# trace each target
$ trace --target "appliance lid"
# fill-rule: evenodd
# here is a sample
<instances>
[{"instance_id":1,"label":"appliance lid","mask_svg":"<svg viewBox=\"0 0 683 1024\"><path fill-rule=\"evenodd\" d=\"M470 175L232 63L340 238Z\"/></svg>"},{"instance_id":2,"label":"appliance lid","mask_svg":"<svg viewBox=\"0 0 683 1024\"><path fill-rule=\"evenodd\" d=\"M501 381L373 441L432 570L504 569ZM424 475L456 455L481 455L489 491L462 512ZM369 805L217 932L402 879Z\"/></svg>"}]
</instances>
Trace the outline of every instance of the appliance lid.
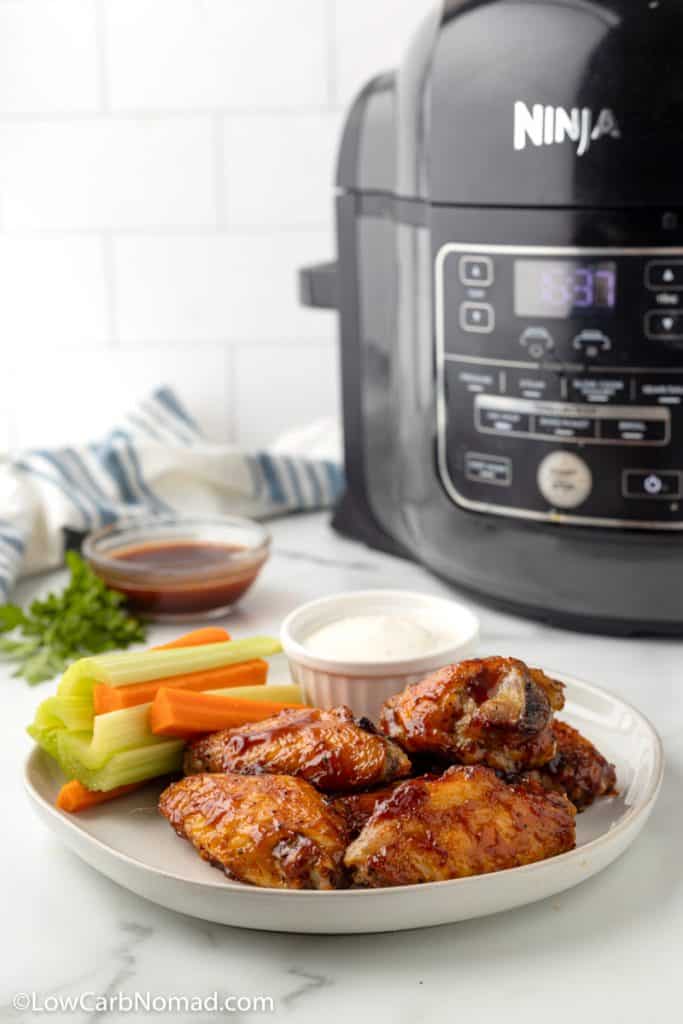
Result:
<instances>
[{"instance_id":1,"label":"appliance lid","mask_svg":"<svg viewBox=\"0 0 683 1024\"><path fill-rule=\"evenodd\" d=\"M339 164L338 183L342 188L380 191L437 204L466 205L619 207L625 205L665 206L679 204L683 198L680 166L683 160L683 5L664 0L446 0L424 21L395 76L383 76L365 89L349 116Z\"/></svg>"}]
</instances>

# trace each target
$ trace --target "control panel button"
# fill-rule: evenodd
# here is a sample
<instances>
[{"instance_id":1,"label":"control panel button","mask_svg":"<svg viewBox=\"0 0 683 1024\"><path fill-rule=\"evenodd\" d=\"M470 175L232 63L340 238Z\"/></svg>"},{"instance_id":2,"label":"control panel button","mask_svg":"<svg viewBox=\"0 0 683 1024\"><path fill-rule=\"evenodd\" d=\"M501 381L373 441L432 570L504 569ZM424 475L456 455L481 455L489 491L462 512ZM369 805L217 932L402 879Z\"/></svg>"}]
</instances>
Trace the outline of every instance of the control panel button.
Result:
<instances>
[{"instance_id":1,"label":"control panel button","mask_svg":"<svg viewBox=\"0 0 683 1024\"><path fill-rule=\"evenodd\" d=\"M512 482L512 463L509 458L472 452L467 452L465 456L465 475L467 479L473 482L510 487Z\"/></svg>"},{"instance_id":2,"label":"control panel button","mask_svg":"<svg viewBox=\"0 0 683 1024\"><path fill-rule=\"evenodd\" d=\"M501 389L504 393L514 397L532 400L560 400L563 396L562 381L559 375L551 372L544 372L533 370L515 370L505 369L504 385Z\"/></svg>"},{"instance_id":3,"label":"control panel button","mask_svg":"<svg viewBox=\"0 0 683 1024\"><path fill-rule=\"evenodd\" d=\"M628 398L628 381L623 377L611 377L601 375L595 376L572 377L569 381L569 399L594 404L605 404L615 401L621 403Z\"/></svg>"},{"instance_id":4,"label":"control panel button","mask_svg":"<svg viewBox=\"0 0 683 1024\"><path fill-rule=\"evenodd\" d=\"M651 290L663 290L676 291L683 290L683 260L654 260L647 263L645 276L646 286Z\"/></svg>"},{"instance_id":5,"label":"control panel button","mask_svg":"<svg viewBox=\"0 0 683 1024\"><path fill-rule=\"evenodd\" d=\"M498 388L499 376L498 372L475 370L462 370L457 373L457 378L458 384L468 392L473 394L497 392Z\"/></svg>"},{"instance_id":6,"label":"control panel button","mask_svg":"<svg viewBox=\"0 0 683 1024\"><path fill-rule=\"evenodd\" d=\"M531 430L531 416L523 412L510 409L477 407L478 429L483 432L502 434L529 434Z\"/></svg>"},{"instance_id":7,"label":"control panel button","mask_svg":"<svg viewBox=\"0 0 683 1024\"><path fill-rule=\"evenodd\" d=\"M657 340L672 341L683 341L683 313L671 311L661 311L657 310L648 312L645 317L645 333L648 338Z\"/></svg>"},{"instance_id":8,"label":"control panel button","mask_svg":"<svg viewBox=\"0 0 683 1024\"><path fill-rule=\"evenodd\" d=\"M537 415L535 423L535 433L548 437L574 439L594 438L596 434L596 423L594 419L569 416Z\"/></svg>"},{"instance_id":9,"label":"control panel button","mask_svg":"<svg viewBox=\"0 0 683 1024\"><path fill-rule=\"evenodd\" d=\"M484 256L475 256L465 255L460 258L459 265L459 270L460 280L463 285L473 287L487 287L493 284L494 276L494 268L493 261L490 257Z\"/></svg>"},{"instance_id":10,"label":"control panel button","mask_svg":"<svg viewBox=\"0 0 683 1024\"><path fill-rule=\"evenodd\" d=\"M495 316L493 307L489 303L471 302L463 302L460 307L460 326L464 331L472 333L480 333L489 334L494 330L495 322Z\"/></svg>"},{"instance_id":11,"label":"control panel button","mask_svg":"<svg viewBox=\"0 0 683 1024\"><path fill-rule=\"evenodd\" d=\"M680 405L683 401L683 380L675 377L668 377L663 379L651 378L645 378L638 383L638 398L648 403L655 402L660 405Z\"/></svg>"},{"instance_id":12,"label":"control panel button","mask_svg":"<svg viewBox=\"0 0 683 1024\"><path fill-rule=\"evenodd\" d=\"M519 341L520 346L525 349L530 357L536 360L540 360L555 347L554 339L550 332L544 327L528 327L521 335Z\"/></svg>"},{"instance_id":13,"label":"control panel button","mask_svg":"<svg viewBox=\"0 0 683 1024\"><path fill-rule=\"evenodd\" d=\"M572 342L572 347L576 353L586 358L595 358L602 354L610 351L612 347L611 339L601 331L596 329L584 329L575 336Z\"/></svg>"},{"instance_id":14,"label":"control panel button","mask_svg":"<svg viewBox=\"0 0 683 1024\"><path fill-rule=\"evenodd\" d=\"M592 473L587 463L580 457L570 452L558 451L546 456L540 464L537 474L538 487L543 497L554 507L562 509L573 509L584 503L591 493L592 487Z\"/></svg>"},{"instance_id":15,"label":"control panel button","mask_svg":"<svg viewBox=\"0 0 683 1024\"><path fill-rule=\"evenodd\" d=\"M676 499L681 497L681 473L674 471L646 470L626 470L623 474L623 493L626 498L664 499Z\"/></svg>"},{"instance_id":16,"label":"control panel button","mask_svg":"<svg viewBox=\"0 0 683 1024\"><path fill-rule=\"evenodd\" d=\"M666 443L668 436L668 424L667 420L636 418L631 419L625 418L618 419L606 419L601 421L601 436L603 440L610 440L636 444L641 443Z\"/></svg>"}]
</instances>

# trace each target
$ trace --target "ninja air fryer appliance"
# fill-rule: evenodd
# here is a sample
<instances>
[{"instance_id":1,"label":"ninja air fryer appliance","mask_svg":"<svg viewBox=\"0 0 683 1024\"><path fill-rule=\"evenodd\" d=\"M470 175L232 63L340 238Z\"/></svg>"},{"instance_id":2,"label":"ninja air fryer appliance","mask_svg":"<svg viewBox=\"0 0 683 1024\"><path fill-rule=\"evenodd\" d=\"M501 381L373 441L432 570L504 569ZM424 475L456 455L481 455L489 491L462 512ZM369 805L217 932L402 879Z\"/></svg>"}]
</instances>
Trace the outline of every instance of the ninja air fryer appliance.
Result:
<instances>
[{"instance_id":1,"label":"ninja air fryer appliance","mask_svg":"<svg viewBox=\"0 0 683 1024\"><path fill-rule=\"evenodd\" d=\"M340 316L347 494L336 514L336 527L375 545L414 558L441 576L503 607L569 627L613 633L683 633L683 5L669 0L448 0L423 23L399 69L371 80L350 110L341 142L337 179L338 261L301 272L302 299L310 305L337 308Z\"/></svg>"}]
</instances>

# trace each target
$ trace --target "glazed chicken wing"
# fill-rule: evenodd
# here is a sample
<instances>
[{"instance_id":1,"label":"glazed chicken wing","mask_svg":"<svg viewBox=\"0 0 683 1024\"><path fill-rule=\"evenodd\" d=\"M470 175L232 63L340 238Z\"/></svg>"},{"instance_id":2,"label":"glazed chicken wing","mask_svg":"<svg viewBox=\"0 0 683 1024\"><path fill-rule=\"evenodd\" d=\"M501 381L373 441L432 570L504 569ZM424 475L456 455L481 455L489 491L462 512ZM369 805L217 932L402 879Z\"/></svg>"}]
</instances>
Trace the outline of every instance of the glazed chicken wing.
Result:
<instances>
[{"instance_id":1,"label":"glazed chicken wing","mask_svg":"<svg viewBox=\"0 0 683 1024\"><path fill-rule=\"evenodd\" d=\"M555 755L556 745L551 726L553 711L561 708L564 702L562 685L516 659L493 657L466 661L444 668L389 699L382 708L380 729L411 754L435 755L446 761L467 764L484 764L504 772L516 772L547 763Z\"/></svg>"},{"instance_id":2,"label":"glazed chicken wing","mask_svg":"<svg viewBox=\"0 0 683 1024\"><path fill-rule=\"evenodd\" d=\"M402 782L402 780L398 780L387 786L363 792L351 793L334 798L330 802L336 811L345 819L350 838L355 838L361 831L373 813L378 804L389 797Z\"/></svg>"},{"instance_id":3,"label":"glazed chicken wing","mask_svg":"<svg viewBox=\"0 0 683 1024\"><path fill-rule=\"evenodd\" d=\"M370 721L356 722L349 708L339 707L328 711L310 708L288 709L266 720L210 735L190 745L185 760L185 774L201 772L273 773L300 776L324 792L347 792L381 785L394 779L406 777L412 771L409 759L400 747L376 732Z\"/></svg>"},{"instance_id":4,"label":"glazed chicken wing","mask_svg":"<svg viewBox=\"0 0 683 1024\"><path fill-rule=\"evenodd\" d=\"M386 800L379 803L360 834L347 849L345 863L356 885L370 887L396 886L445 880L492 872L536 862L572 849L575 844L575 808L566 797L530 783L518 786L505 783L491 770L482 766L471 767L457 766L449 769L439 778L424 777L403 782Z\"/></svg>"},{"instance_id":5,"label":"glazed chicken wing","mask_svg":"<svg viewBox=\"0 0 683 1024\"><path fill-rule=\"evenodd\" d=\"M616 774L614 765L608 762L592 743L566 723L555 720L552 726L557 748L555 757L546 765L522 776L538 782L549 790L565 793L580 812L592 804L597 797L615 794Z\"/></svg>"},{"instance_id":6,"label":"glazed chicken wing","mask_svg":"<svg viewBox=\"0 0 683 1024\"><path fill-rule=\"evenodd\" d=\"M169 786L161 795L159 809L179 835L191 841L202 858L219 867L231 878L263 887L299 889L334 889L343 882L342 862L347 840L345 822L313 787L302 779L275 775L248 776L200 774L188 777Z\"/></svg>"}]
</instances>

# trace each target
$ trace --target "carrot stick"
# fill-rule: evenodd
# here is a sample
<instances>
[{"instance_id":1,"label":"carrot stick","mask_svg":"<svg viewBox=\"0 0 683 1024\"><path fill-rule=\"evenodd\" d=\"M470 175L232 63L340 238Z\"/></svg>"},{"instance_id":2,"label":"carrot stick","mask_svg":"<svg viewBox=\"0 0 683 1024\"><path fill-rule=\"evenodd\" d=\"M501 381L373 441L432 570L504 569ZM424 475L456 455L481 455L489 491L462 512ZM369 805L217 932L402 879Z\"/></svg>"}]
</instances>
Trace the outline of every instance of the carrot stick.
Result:
<instances>
[{"instance_id":1,"label":"carrot stick","mask_svg":"<svg viewBox=\"0 0 683 1024\"><path fill-rule=\"evenodd\" d=\"M56 799L55 806L60 809L72 813L76 813L139 789L145 783L134 783L126 785L107 791L90 791L77 780L71 780L62 786Z\"/></svg>"},{"instance_id":2,"label":"carrot stick","mask_svg":"<svg viewBox=\"0 0 683 1024\"><path fill-rule=\"evenodd\" d=\"M183 680L186 687L197 689L210 688L217 682L216 688L246 684L255 685L266 680L268 665L259 659L253 661L200 673L190 673L183 677L175 677L171 686ZM90 791L75 778L61 787L55 803L56 807L70 813L76 813L124 795L137 789L145 783L133 783L105 791ZM151 701L162 681L158 681L120 689L97 684L94 694L94 713L98 714ZM205 627L193 631L155 649L160 650L196 646L230 641L230 635L225 629L218 627Z\"/></svg>"},{"instance_id":3,"label":"carrot stick","mask_svg":"<svg viewBox=\"0 0 683 1024\"><path fill-rule=\"evenodd\" d=\"M153 733L160 736L190 739L199 735L263 720L287 708L303 708L301 704L258 701L252 701L233 697L161 687L157 692L150 710L149 724Z\"/></svg>"},{"instance_id":4,"label":"carrot stick","mask_svg":"<svg viewBox=\"0 0 683 1024\"><path fill-rule=\"evenodd\" d=\"M219 643L229 641L231 638L228 632L221 627L210 626L197 629L163 645L158 646L152 649L159 650L198 646L206 644Z\"/></svg>"},{"instance_id":5,"label":"carrot stick","mask_svg":"<svg viewBox=\"0 0 683 1024\"><path fill-rule=\"evenodd\" d=\"M165 685L182 685L189 689L208 689L244 685L257 685L267 677L267 663L257 660L237 666L229 666L212 670L205 673L190 673L166 680ZM157 680L122 688L116 688L97 683L93 689L93 710L95 715L151 702L162 680ZM186 634L167 644L153 649L162 650L230 641L230 636L227 631L219 627L205 627ZM242 670L250 666L246 672L233 670Z\"/></svg>"},{"instance_id":6,"label":"carrot stick","mask_svg":"<svg viewBox=\"0 0 683 1024\"><path fill-rule=\"evenodd\" d=\"M112 687L102 684L96 684L93 689L93 708L96 715L151 702L161 686L169 688L197 691L220 689L238 686L266 684L268 672L268 663L261 659L254 659L240 664L224 666L218 668L121 687Z\"/></svg>"}]
</instances>

